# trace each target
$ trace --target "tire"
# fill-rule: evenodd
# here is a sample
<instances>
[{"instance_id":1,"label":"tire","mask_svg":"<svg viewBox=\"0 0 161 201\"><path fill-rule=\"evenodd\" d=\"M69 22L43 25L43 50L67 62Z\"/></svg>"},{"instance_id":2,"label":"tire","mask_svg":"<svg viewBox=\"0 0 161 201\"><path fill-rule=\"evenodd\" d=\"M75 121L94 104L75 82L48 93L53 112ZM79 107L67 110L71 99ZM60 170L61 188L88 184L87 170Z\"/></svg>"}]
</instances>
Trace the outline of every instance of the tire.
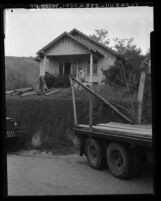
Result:
<instances>
[{"instance_id":1,"label":"tire","mask_svg":"<svg viewBox=\"0 0 161 201\"><path fill-rule=\"evenodd\" d=\"M114 176L121 179L125 179L129 177L130 177L131 169L132 165L131 160L131 153L130 149L129 149L125 146L124 146L119 143L112 143L108 145L106 152L106 158L108 166L109 169Z\"/></svg>"},{"instance_id":2,"label":"tire","mask_svg":"<svg viewBox=\"0 0 161 201\"><path fill-rule=\"evenodd\" d=\"M91 167L95 169L102 169L106 167L106 159L105 150L101 143L98 141L94 139L88 139L86 142L86 154L88 162Z\"/></svg>"}]
</instances>

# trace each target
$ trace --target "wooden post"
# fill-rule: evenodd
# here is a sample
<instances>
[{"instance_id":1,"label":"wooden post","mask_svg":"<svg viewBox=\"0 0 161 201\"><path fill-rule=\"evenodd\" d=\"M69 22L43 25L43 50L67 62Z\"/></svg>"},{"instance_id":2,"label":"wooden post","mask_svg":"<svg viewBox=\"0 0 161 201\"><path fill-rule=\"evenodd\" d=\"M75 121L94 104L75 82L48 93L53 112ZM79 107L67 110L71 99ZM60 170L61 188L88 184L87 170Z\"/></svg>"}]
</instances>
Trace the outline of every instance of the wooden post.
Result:
<instances>
[{"instance_id":1,"label":"wooden post","mask_svg":"<svg viewBox=\"0 0 161 201\"><path fill-rule=\"evenodd\" d=\"M89 125L90 131L92 129L93 121L93 102L92 97L93 99L92 94L90 94L89 107ZM93 55L91 51L90 56L90 72L89 79L91 90L93 87L93 78L92 80L93 74Z\"/></svg>"},{"instance_id":2,"label":"wooden post","mask_svg":"<svg viewBox=\"0 0 161 201\"><path fill-rule=\"evenodd\" d=\"M142 112L143 99L144 93L145 83L146 73L144 69L141 73L140 80L139 88L138 93L138 108L137 123L140 124L141 124Z\"/></svg>"},{"instance_id":3,"label":"wooden post","mask_svg":"<svg viewBox=\"0 0 161 201\"><path fill-rule=\"evenodd\" d=\"M76 107L75 97L74 90L73 82L69 76L72 92L72 96L73 104L74 118L74 124L77 125L78 124L77 120Z\"/></svg>"}]
</instances>

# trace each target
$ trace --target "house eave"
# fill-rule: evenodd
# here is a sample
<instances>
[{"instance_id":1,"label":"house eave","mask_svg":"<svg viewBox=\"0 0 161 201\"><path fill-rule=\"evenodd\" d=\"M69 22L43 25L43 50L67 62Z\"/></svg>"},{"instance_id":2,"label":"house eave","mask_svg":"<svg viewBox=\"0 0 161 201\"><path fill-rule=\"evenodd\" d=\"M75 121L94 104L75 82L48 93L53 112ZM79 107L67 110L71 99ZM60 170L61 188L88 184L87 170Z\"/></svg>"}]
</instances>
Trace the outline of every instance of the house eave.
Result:
<instances>
[{"instance_id":1,"label":"house eave","mask_svg":"<svg viewBox=\"0 0 161 201\"><path fill-rule=\"evenodd\" d=\"M91 38L78 30L74 28L73 30L68 33L73 34L71 33L76 32L90 40L100 46L104 48L109 51L109 52L115 56L118 56L117 52L116 52L105 45L97 41L92 38Z\"/></svg>"}]
</instances>

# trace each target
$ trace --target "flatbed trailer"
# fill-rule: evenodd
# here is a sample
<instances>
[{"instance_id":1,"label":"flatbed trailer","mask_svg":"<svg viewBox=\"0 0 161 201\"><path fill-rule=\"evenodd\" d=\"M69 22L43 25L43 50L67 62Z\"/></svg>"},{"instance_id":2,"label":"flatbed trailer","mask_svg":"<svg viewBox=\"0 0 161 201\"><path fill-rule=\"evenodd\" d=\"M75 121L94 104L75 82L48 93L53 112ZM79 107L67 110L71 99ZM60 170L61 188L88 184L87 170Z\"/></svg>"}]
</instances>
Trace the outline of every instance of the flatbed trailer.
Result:
<instances>
[{"instance_id":1,"label":"flatbed trailer","mask_svg":"<svg viewBox=\"0 0 161 201\"><path fill-rule=\"evenodd\" d=\"M72 90L73 102L74 118L75 122L74 129L76 138L77 137L79 144L80 156L85 155L87 156L87 159L90 166L95 169L100 169L108 167L111 173L116 177L121 179L125 179L136 175L141 170L143 162L148 162L152 163L152 125L144 125L138 124L132 120L127 117L119 111L115 107L98 95L91 89L85 86L76 79L74 77L70 77L71 84ZM89 125L79 124L77 121L76 105L75 101L74 90L73 82L73 81L79 84L91 94L103 101L106 104L125 120L129 123L110 122L106 123L100 123L93 126L92 117L91 106L92 102L90 102L89 107Z\"/></svg>"},{"instance_id":2,"label":"flatbed trailer","mask_svg":"<svg viewBox=\"0 0 161 201\"><path fill-rule=\"evenodd\" d=\"M94 125L96 126L92 126L92 131L89 127L89 125L86 125L80 124L74 127L75 132L77 136L82 135L90 137L95 137L100 139L113 140L122 142L127 143L134 144L137 146L143 146L148 148L152 148L152 126L150 125L131 125L113 122L109 122L111 123L99 124Z\"/></svg>"}]
</instances>

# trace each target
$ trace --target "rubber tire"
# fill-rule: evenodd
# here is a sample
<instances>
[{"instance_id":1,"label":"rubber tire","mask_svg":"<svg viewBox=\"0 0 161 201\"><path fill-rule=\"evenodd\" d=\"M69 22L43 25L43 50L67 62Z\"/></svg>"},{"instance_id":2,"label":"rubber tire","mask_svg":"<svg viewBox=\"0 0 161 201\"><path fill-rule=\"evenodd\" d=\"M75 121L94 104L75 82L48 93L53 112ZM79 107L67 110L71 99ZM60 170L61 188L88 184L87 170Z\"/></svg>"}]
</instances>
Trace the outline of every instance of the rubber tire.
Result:
<instances>
[{"instance_id":1,"label":"rubber tire","mask_svg":"<svg viewBox=\"0 0 161 201\"><path fill-rule=\"evenodd\" d=\"M131 151L127 147L122 145L123 144L117 143L110 143L107 148L106 151L106 158L108 166L109 169L112 174L116 177L122 179L128 179L126 178L130 177L131 169L132 165L131 160ZM115 153L119 154L121 159L121 165L116 164L115 165L116 161L114 158L114 150L115 152Z\"/></svg>"},{"instance_id":2,"label":"rubber tire","mask_svg":"<svg viewBox=\"0 0 161 201\"><path fill-rule=\"evenodd\" d=\"M86 152L87 159L89 164L92 168L97 169L97 170L105 168L107 164L106 163L106 157L105 150L101 143L101 142L98 141L94 139L88 139L86 142L85 148ZM94 157L91 151L92 148L95 149L96 156Z\"/></svg>"}]
</instances>

